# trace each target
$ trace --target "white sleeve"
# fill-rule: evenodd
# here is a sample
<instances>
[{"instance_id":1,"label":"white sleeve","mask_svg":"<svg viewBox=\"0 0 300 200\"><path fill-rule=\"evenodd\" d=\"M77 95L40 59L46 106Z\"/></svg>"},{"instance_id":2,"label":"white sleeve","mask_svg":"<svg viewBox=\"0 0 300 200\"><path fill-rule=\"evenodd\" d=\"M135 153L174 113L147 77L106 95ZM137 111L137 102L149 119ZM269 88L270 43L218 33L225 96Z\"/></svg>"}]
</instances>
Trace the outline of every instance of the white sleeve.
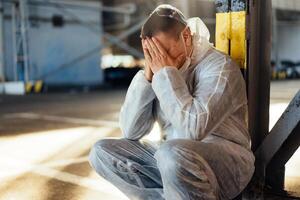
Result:
<instances>
[{"instance_id":1,"label":"white sleeve","mask_svg":"<svg viewBox=\"0 0 300 200\"><path fill-rule=\"evenodd\" d=\"M139 70L132 80L126 94L125 100L121 108L119 119L119 123L124 137L133 140L137 140L139 139L151 131L154 121L153 112L152 114L153 101L156 97L151 85L144 75L144 70Z\"/></svg>"},{"instance_id":2,"label":"white sleeve","mask_svg":"<svg viewBox=\"0 0 300 200\"><path fill-rule=\"evenodd\" d=\"M180 72L174 67L165 67L154 74L152 82L152 87L159 101L161 108L171 123L178 131L181 137L189 139L199 140L203 139L206 135L211 133L226 117L231 114L235 107L232 100L231 88L236 88L236 86L229 84L228 78L234 74L239 73L238 69L225 69L225 66L229 63L223 61L206 67L207 71L201 73L204 75L195 76L195 87L192 95L189 91L187 85ZM239 84L239 82L233 81L234 84Z\"/></svg>"}]
</instances>

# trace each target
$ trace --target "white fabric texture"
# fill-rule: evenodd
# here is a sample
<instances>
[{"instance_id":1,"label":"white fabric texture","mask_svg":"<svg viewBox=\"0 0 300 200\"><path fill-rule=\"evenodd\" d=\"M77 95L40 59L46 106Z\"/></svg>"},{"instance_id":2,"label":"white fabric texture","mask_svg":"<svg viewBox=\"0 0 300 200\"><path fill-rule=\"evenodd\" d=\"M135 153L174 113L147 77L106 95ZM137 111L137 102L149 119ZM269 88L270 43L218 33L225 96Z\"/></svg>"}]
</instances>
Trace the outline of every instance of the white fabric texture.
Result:
<instances>
[{"instance_id":1,"label":"white fabric texture","mask_svg":"<svg viewBox=\"0 0 300 200\"><path fill-rule=\"evenodd\" d=\"M204 24L199 18L193 19L188 21L193 34L193 40L194 50L192 56L190 65L184 68L177 69L171 66L166 66L153 75L152 84L146 80L142 70L137 73L128 89L125 101L121 109L120 116L120 126L125 137L131 139L140 139L152 129L154 121L157 120L161 127L163 134L167 139L176 138L181 138L199 140L211 138L217 136L236 143L250 150L250 138L247 127L247 102L245 82L238 66L230 57L216 50L208 41L209 37L208 31L196 31L198 28L203 29Z\"/></svg>"},{"instance_id":2,"label":"white fabric texture","mask_svg":"<svg viewBox=\"0 0 300 200\"><path fill-rule=\"evenodd\" d=\"M154 199L151 195L158 199L231 199L241 192L251 178L254 171L254 156L251 150L251 144L247 126L247 102L245 82L238 66L230 57L216 50L209 42L209 31L203 22L198 18L191 18L188 23L193 35L193 52L189 63L184 65L179 70L171 66L165 66L153 75L152 83L147 81L142 69L135 75L128 89L124 103L121 108L119 122L125 140L120 141L112 140L94 146L90 156L90 163L100 175L106 173L106 179L112 182L132 199ZM145 185L139 185L139 189L135 186L130 185L128 179L122 178L113 171L114 165L108 166L111 160L122 160L124 167L133 162L139 167L139 172L143 171L143 165L131 157L145 158L143 154L150 155L144 146L137 145L138 141L150 132L155 121L159 123L162 134L162 140L160 146L151 153L152 166L155 172L159 171L160 175L151 176L148 171L143 173L143 178L146 173L156 184L161 177L162 181L157 185L157 189L149 191ZM106 152L110 151L116 153L113 159L99 151L106 145ZM122 150L108 146L117 143L124 148ZM131 158L124 156L124 152L130 152ZM139 148L131 148L133 143ZM171 170L176 167L175 173Z\"/></svg>"}]
</instances>

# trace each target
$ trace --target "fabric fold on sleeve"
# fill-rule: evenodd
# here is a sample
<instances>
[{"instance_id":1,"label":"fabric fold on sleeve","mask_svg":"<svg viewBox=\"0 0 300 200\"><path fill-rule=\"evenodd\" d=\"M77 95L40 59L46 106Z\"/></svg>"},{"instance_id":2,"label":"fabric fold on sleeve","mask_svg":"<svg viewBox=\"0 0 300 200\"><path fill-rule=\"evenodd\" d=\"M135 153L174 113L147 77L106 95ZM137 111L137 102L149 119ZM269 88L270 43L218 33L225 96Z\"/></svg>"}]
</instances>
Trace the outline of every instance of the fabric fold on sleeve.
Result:
<instances>
[{"instance_id":1,"label":"fabric fold on sleeve","mask_svg":"<svg viewBox=\"0 0 300 200\"><path fill-rule=\"evenodd\" d=\"M139 139L151 131L154 121L153 112L152 114L153 101L156 96L152 88L151 84L146 78L144 74L144 70L139 70L132 80L126 94L125 100L121 108L119 119L119 123L124 137L130 139L135 140Z\"/></svg>"},{"instance_id":2,"label":"fabric fold on sleeve","mask_svg":"<svg viewBox=\"0 0 300 200\"><path fill-rule=\"evenodd\" d=\"M199 88L199 83L195 83L195 97L191 94L184 79L177 68L166 66L153 75L152 87L160 103L161 108L171 123L177 130L180 138L199 140L203 139L208 134L224 120L224 119L232 110L232 106L229 88L227 84L227 80L223 78L222 70L221 72L211 76L204 81ZM206 91L201 92L200 88L206 88Z\"/></svg>"}]
</instances>

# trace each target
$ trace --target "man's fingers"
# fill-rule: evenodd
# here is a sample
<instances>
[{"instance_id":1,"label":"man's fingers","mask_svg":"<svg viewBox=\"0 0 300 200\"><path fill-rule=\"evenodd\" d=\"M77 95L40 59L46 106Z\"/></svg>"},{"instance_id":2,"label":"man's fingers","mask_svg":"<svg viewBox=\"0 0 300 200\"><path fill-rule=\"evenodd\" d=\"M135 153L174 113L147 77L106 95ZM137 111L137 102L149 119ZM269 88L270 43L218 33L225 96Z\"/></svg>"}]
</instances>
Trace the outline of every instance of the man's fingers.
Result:
<instances>
[{"instance_id":1,"label":"man's fingers","mask_svg":"<svg viewBox=\"0 0 300 200\"><path fill-rule=\"evenodd\" d=\"M149 43L155 55L158 56L160 55L160 53L157 47L153 41L152 39L148 39L148 43Z\"/></svg>"},{"instance_id":2,"label":"man's fingers","mask_svg":"<svg viewBox=\"0 0 300 200\"><path fill-rule=\"evenodd\" d=\"M145 58L146 59L150 61L151 61L151 57L145 43L145 42L144 38L142 41L142 45Z\"/></svg>"},{"instance_id":3,"label":"man's fingers","mask_svg":"<svg viewBox=\"0 0 300 200\"><path fill-rule=\"evenodd\" d=\"M145 49L145 58L150 61L152 61L152 58L148 50L149 49Z\"/></svg>"},{"instance_id":4,"label":"man's fingers","mask_svg":"<svg viewBox=\"0 0 300 200\"><path fill-rule=\"evenodd\" d=\"M165 55L167 55L167 52L157 39L154 37L152 39L157 48L160 53L160 54Z\"/></svg>"},{"instance_id":5,"label":"man's fingers","mask_svg":"<svg viewBox=\"0 0 300 200\"><path fill-rule=\"evenodd\" d=\"M147 61L151 62L153 57L151 55L148 48L146 48L144 49L144 53L146 60L149 60Z\"/></svg>"},{"instance_id":6,"label":"man's fingers","mask_svg":"<svg viewBox=\"0 0 300 200\"><path fill-rule=\"evenodd\" d=\"M152 59L152 58L148 50L149 49L145 49L144 51L145 59L149 61L153 60Z\"/></svg>"},{"instance_id":7,"label":"man's fingers","mask_svg":"<svg viewBox=\"0 0 300 200\"><path fill-rule=\"evenodd\" d=\"M156 56L156 55L154 51L154 50L150 44L149 40L151 39L146 39L145 44L146 42L146 46L150 54L151 58L157 57Z\"/></svg>"}]
</instances>

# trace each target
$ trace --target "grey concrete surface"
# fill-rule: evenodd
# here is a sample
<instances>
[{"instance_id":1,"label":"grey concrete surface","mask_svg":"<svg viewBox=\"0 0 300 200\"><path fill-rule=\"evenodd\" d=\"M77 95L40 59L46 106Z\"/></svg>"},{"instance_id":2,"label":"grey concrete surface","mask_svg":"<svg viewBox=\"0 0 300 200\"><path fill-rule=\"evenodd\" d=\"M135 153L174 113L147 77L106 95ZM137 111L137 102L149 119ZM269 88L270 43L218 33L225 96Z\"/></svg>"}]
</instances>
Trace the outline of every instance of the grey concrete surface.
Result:
<instances>
[{"instance_id":1,"label":"grey concrete surface","mask_svg":"<svg viewBox=\"0 0 300 200\"><path fill-rule=\"evenodd\" d=\"M99 139L105 137L118 137L122 134L118 126L118 113L126 93L126 88L108 91L100 91L89 93L72 93L44 94L20 96L0 96L0 200L127 200L125 196L113 186L97 175L88 164L87 156L91 146ZM272 83L271 92L270 129L287 105L290 100L300 87L300 81L281 81ZM286 185L289 190L300 191L300 174L296 169L300 167L300 153L296 152L295 157L299 160L293 158L287 167L287 179L291 183Z\"/></svg>"}]
</instances>

